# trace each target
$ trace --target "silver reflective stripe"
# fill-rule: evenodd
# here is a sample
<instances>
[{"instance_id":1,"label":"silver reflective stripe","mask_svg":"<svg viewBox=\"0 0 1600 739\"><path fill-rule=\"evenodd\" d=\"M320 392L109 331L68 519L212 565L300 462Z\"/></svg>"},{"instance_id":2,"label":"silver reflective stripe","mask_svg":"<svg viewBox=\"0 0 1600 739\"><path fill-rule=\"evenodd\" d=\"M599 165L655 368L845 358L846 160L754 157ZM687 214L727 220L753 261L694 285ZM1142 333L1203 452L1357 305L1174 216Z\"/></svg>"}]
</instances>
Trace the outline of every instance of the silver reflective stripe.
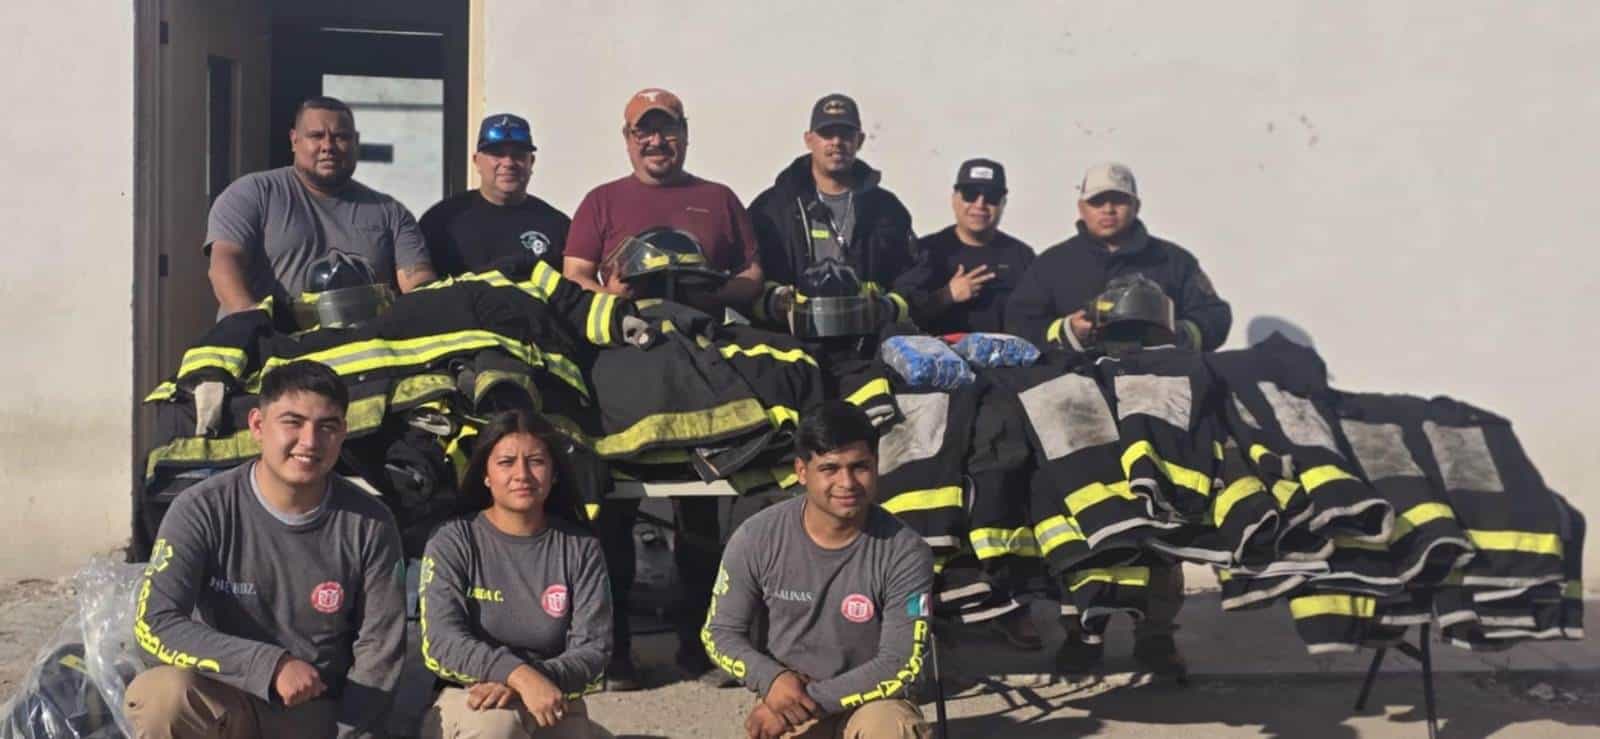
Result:
<instances>
[{"instance_id":1,"label":"silver reflective stripe","mask_svg":"<svg viewBox=\"0 0 1600 739\"><path fill-rule=\"evenodd\" d=\"M921 394L897 394L894 399L904 417L903 421L884 434L879 441L879 475L890 474L905 464L933 457L939 452L948 428L949 395L945 393L925 393Z\"/></svg>"},{"instance_id":2,"label":"silver reflective stripe","mask_svg":"<svg viewBox=\"0 0 1600 739\"><path fill-rule=\"evenodd\" d=\"M1077 374L1065 374L1021 393L1019 398L1040 442L1042 450L1048 460L1059 459L1079 450L1114 442L1119 438L1115 422L1095 379Z\"/></svg>"},{"instance_id":3,"label":"silver reflective stripe","mask_svg":"<svg viewBox=\"0 0 1600 739\"><path fill-rule=\"evenodd\" d=\"M1272 382L1262 381L1257 385L1265 397L1289 441L1295 445L1307 447L1320 447L1334 452L1338 451L1331 428L1310 400L1285 391Z\"/></svg>"},{"instance_id":4,"label":"silver reflective stripe","mask_svg":"<svg viewBox=\"0 0 1600 739\"><path fill-rule=\"evenodd\" d=\"M1442 426L1430 421L1424 423L1423 428L1440 469L1445 487L1451 492L1466 491L1493 493L1504 492L1505 488L1491 455L1482 429L1478 427L1456 427Z\"/></svg>"},{"instance_id":5,"label":"silver reflective stripe","mask_svg":"<svg viewBox=\"0 0 1600 739\"><path fill-rule=\"evenodd\" d=\"M1341 426L1359 464L1369 481L1375 481L1400 477L1420 478L1424 475L1404 443L1402 428L1396 424L1370 423L1346 419L1341 421Z\"/></svg>"},{"instance_id":6,"label":"silver reflective stripe","mask_svg":"<svg viewBox=\"0 0 1600 739\"><path fill-rule=\"evenodd\" d=\"M1114 380L1118 418L1124 420L1135 414L1148 415L1162 420L1180 429L1187 430L1190 425L1192 395L1189 378L1185 376L1163 376L1142 374L1138 375L1117 375Z\"/></svg>"},{"instance_id":7,"label":"silver reflective stripe","mask_svg":"<svg viewBox=\"0 0 1600 739\"><path fill-rule=\"evenodd\" d=\"M1233 403L1243 423L1250 428L1257 431L1261 431L1261 426L1259 422L1239 398L1236 394L1230 394Z\"/></svg>"}]
</instances>

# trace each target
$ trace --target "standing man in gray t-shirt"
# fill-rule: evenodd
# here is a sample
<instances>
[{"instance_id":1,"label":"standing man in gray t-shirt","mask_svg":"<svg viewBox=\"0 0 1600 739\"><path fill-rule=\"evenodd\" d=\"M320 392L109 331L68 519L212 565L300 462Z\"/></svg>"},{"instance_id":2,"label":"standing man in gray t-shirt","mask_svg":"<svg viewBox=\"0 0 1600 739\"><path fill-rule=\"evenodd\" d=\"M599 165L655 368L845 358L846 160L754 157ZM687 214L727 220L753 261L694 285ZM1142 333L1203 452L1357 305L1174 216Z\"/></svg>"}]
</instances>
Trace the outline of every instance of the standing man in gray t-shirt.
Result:
<instances>
[{"instance_id":1,"label":"standing man in gray t-shirt","mask_svg":"<svg viewBox=\"0 0 1600 739\"><path fill-rule=\"evenodd\" d=\"M906 697L922 675L929 627L929 594L934 574L932 552L917 534L874 503L877 493L877 434L863 410L837 399L808 412L798 428L796 472L806 493L755 515L736 530L727 545L702 640L711 659L762 697L744 724L749 737L926 737L929 731L917 706Z\"/></svg>"},{"instance_id":2,"label":"standing man in gray t-shirt","mask_svg":"<svg viewBox=\"0 0 1600 739\"><path fill-rule=\"evenodd\" d=\"M210 259L209 278L223 315L251 308L269 295L281 301L301 294L311 263L332 250L363 256L380 276L393 275L391 284L405 293L436 278L421 232L411 213L397 201L354 180L359 139L350 107L331 97L313 97L300 104L289 136L295 157L293 166L249 174L230 184L211 206L204 248Z\"/></svg>"}]
</instances>

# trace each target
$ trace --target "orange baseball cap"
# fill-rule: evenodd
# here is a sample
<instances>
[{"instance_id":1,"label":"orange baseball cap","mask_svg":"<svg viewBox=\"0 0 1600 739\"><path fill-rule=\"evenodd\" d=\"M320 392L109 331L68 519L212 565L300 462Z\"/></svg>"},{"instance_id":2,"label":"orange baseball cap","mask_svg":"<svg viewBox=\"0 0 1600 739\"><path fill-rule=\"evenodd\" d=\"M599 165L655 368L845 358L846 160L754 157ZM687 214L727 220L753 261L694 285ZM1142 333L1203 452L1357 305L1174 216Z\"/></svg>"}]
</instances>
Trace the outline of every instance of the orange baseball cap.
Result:
<instances>
[{"instance_id":1,"label":"orange baseball cap","mask_svg":"<svg viewBox=\"0 0 1600 739\"><path fill-rule=\"evenodd\" d=\"M672 92L658 88L646 88L636 93L629 99L624 112L624 122L629 125L636 125L645 114L654 111L661 111L676 121L686 120L681 99Z\"/></svg>"}]
</instances>

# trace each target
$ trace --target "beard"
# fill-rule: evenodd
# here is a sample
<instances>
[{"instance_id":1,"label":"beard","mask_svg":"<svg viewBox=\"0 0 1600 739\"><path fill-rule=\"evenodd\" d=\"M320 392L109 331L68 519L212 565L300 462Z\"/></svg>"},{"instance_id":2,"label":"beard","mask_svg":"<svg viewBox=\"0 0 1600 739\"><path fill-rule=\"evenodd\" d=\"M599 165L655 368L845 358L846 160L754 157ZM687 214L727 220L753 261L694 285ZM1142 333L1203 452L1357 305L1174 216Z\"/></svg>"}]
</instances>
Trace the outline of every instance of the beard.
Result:
<instances>
[{"instance_id":1,"label":"beard","mask_svg":"<svg viewBox=\"0 0 1600 739\"><path fill-rule=\"evenodd\" d=\"M314 167L308 170L297 168L303 177L320 189L327 191L337 190L349 183L355 170L353 160L350 164L340 167L331 173L325 174L319 171Z\"/></svg>"}]
</instances>

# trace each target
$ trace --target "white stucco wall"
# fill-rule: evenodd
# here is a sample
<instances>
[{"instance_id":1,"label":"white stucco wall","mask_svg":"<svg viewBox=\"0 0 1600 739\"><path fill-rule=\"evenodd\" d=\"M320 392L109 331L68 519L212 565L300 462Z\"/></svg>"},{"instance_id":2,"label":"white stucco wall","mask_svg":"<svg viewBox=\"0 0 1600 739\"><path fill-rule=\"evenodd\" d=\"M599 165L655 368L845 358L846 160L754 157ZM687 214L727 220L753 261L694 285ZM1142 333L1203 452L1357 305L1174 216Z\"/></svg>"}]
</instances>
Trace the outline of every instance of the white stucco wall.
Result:
<instances>
[{"instance_id":1,"label":"white stucco wall","mask_svg":"<svg viewBox=\"0 0 1600 739\"><path fill-rule=\"evenodd\" d=\"M0 99L11 101L0 123L0 166L8 184L0 198L0 222L5 224L6 255L0 265L0 382L0 500L6 534L0 537L0 578L71 573L90 554L123 544L128 536L132 371L133 170L133 2L59 1L8 4L9 51L6 73L0 76Z\"/></svg>"},{"instance_id":2,"label":"white stucco wall","mask_svg":"<svg viewBox=\"0 0 1600 739\"><path fill-rule=\"evenodd\" d=\"M1585 3L1416 2L1054 3L889 2L830 5L691 0L663 5L601 1L576 5L485 0L484 109L526 114L540 148L533 188L570 211L589 187L628 171L618 131L625 98L644 86L665 86L684 97L691 122L690 169L731 185L748 203L800 149L810 103L837 89L858 98L870 136L862 157L882 169L925 233L948 224L948 186L961 159L985 154L1008 164L1012 193L1005 228L1041 249L1065 237L1074 219L1072 187L1090 162L1112 157L1130 164L1140 178L1149 226L1195 251L1236 311L1231 345L1242 346L1252 319L1283 316L1311 334L1343 389L1454 395L1509 416L1550 483L1600 521L1600 465L1593 438L1600 427L1600 395L1592 384L1600 269L1590 192L1600 149L1600 100L1592 40L1600 37L1600 5ZM1600 572L1600 544L1589 543L1586 569Z\"/></svg>"}]
</instances>

